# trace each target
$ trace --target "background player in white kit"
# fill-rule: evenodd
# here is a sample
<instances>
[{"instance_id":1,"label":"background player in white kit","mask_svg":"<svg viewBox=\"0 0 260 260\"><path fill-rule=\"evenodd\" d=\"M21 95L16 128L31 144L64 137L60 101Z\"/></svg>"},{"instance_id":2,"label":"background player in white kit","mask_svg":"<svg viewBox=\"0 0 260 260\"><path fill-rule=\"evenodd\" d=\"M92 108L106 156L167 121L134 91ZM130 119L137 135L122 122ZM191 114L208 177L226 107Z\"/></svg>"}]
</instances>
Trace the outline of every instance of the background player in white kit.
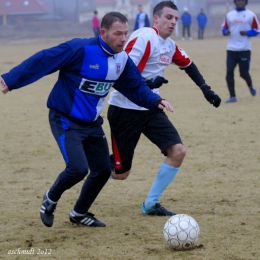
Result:
<instances>
[{"instance_id":1,"label":"background player in white kit","mask_svg":"<svg viewBox=\"0 0 260 260\"><path fill-rule=\"evenodd\" d=\"M112 161L115 166L115 173L111 173L114 179L125 180L130 173L131 166L135 148L142 133L152 142L156 145L167 158L162 164L156 176L147 198L142 205L141 210L144 215L157 215L161 216L174 215L174 212L163 207L159 204L159 199L163 192L173 179L179 170L183 160L186 154L186 150L177 131L164 112L156 113L136 105L117 91L112 91L109 101L108 118L111 130L111 134L113 151ZM166 67L172 63L175 64L185 71L202 91L207 100L217 108L220 104L221 100L217 94L210 89L195 65L184 51L170 38L178 20L178 10L175 4L171 1L163 1L156 5L153 11L154 26L149 28L142 28L132 33L126 45L125 50L137 66L153 92L159 93L159 87L168 81L163 78L163 74Z\"/></svg>"},{"instance_id":2,"label":"background player in white kit","mask_svg":"<svg viewBox=\"0 0 260 260\"><path fill-rule=\"evenodd\" d=\"M227 69L226 74L226 80L230 96L226 103L232 103L237 101L235 90L234 71L237 64L239 65L239 69L240 75L246 82L250 92L252 96L256 96L256 89L253 84L251 77L249 73L251 57L251 37L256 37L259 33L259 23L255 14L251 11L245 8L248 2L247 0L234 0L235 6L236 4L236 9L228 12L225 18L224 22L222 26L222 32L224 36L229 36L227 48L227 54L226 65Z\"/></svg>"}]
</instances>

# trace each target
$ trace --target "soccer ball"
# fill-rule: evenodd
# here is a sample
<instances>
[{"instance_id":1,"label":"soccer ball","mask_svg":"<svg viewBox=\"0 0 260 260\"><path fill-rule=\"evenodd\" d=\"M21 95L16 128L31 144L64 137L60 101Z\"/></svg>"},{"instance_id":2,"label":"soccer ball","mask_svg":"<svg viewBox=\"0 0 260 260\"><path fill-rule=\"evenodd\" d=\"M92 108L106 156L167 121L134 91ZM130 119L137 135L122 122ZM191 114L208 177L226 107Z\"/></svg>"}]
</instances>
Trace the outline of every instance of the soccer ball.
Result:
<instances>
[{"instance_id":1,"label":"soccer ball","mask_svg":"<svg viewBox=\"0 0 260 260\"><path fill-rule=\"evenodd\" d=\"M168 219L164 226L163 232L166 242L173 248L179 250L184 250L193 248L198 240L198 239L200 232L199 226L197 222L191 216L184 214L177 214Z\"/></svg>"}]
</instances>

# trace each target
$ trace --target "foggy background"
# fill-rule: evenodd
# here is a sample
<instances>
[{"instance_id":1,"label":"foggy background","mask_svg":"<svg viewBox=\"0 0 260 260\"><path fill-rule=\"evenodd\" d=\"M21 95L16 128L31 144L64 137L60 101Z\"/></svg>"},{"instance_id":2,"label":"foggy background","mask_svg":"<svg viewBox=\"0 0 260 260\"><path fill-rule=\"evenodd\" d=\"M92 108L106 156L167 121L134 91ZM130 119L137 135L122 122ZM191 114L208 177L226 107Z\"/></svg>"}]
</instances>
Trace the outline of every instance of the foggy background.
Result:
<instances>
[{"instance_id":1,"label":"foggy background","mask_svg":"<svg viewBox=\"0 0 260 260\"><path fill-rule=\"evenodd\" d=\"M38 2L43 2L50 7L51 11L43 14L17 13L20 17L26 17L26 19L16 19L15 14L6 14L9 19L6 25L0 24L0 41L10 40L14 40L37 37L40 38L51 38L94 37L91 21L94 9L98 11L98 16L101 20L105 13L112 11L118 11L124 14L129 19L129 33L133 32L135 18L138 10L137 8L138 4L142 4L145 12L147 13L152 25L152 11L155 5L162 0L71 0L33 0ZM225 0L174 0L179 10L179 17L183 12L184 7L187 7L192 16L191 34L193 38L197 38L197 24L196 17L202 7L208 18L208 23L205 32L205 38L221 36L221 25L227 12L234 9L234 4L233 0L223 1ZM260 0L249 0L246 8L255 12L260 19ZM30 7L32 0L0 0L0 4L7 4L7 2L14 2L21 1ZM173 37L180 37L182 27L179 22ZM3 15L5 12L0 8L0 17L3 22Z\"/></svg>"}]
</instances>

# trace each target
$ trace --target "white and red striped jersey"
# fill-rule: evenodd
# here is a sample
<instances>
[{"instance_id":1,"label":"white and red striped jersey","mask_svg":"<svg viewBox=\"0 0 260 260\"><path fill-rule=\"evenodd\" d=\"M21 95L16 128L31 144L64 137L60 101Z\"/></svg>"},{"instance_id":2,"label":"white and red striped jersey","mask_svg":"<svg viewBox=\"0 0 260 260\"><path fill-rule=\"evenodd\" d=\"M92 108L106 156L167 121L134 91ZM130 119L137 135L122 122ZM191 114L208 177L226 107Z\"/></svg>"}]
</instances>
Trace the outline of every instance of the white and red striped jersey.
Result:
<instances>
[{"instance_id":1,"label":"white and red striped jersey","mask_svg":"<svg viewBox=\"0 0 260 260\"><path fill-rule=\"evenodd\" d=\"M127 53L139 69L144 79L151 79L157 76L163 76L165 70L170 64L174 64L181 68L184 68L190 65L192 61L185 52L185 51L178 47L176 43L169 37L166 40L160 37L158 29L154 27L147 27L136 30L132 33L127 42L125 48L126 53ZM119 92L115 90L113 90L110 95L108 103L116 106L129 109L142 110L146 110L146 109L135 104L128 99ZM153 89L152 91L159 94L159 89Z\"/></svg>"},{"instance_id":2,"label":"white and red striped jersey","mask_svg":"<svg viewBox=\"0 0 260 260\"><path fill-rule=\"evenodd\" d=\"M227 28L230 32L230 33L227 46L227 50L234 51L240 51L251 50L251 47L252 49L250 37L255 36L260 33L259 32L259 23L257 18L255 14L251 11L246 9L238 11L236 9L229 12L228 12L222 25L222 30L227 30ZM247 36L244 36L240 35L240 31L247 31Z\"/></svg>"}]
</instances>

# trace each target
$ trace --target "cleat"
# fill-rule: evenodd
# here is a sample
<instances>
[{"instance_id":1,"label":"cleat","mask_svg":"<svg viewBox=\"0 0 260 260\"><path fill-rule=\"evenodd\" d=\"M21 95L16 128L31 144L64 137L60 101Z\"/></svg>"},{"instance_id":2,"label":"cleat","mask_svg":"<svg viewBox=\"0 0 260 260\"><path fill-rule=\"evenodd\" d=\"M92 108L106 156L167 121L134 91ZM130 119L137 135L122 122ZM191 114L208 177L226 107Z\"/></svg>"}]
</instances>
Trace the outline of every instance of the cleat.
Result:
<instances>
[{"instance_id":1,"label":"cleat","mask_svg":"<svg viewBox=\"0 0 260 260\"><path fill-rule=\"evenodd\" d=\"M53 225L54 217L54 213L57 203L54 204L49 202L47 196L48 191L44 194L40 212L41 219L44 225L48 227L51 227Z\"/></svg>"},{"instance_id":2,"label":"cleat","mask_svg":"<svg viewBox=\"0 0 260 260\"><path fill-rule=\"evenodd\" d=\"M152 207L148 209L145 208L144 203L143 202L141 209L143 215L149 215L166 216L171 216L176 215L176 213L172 211L168 210L167 209L160 205L160 203L157 203Z\"/></svg>"},{"instance_id":3,"label":"cleat","mask_svg":"<svg viewBox=\"0 0 260 260\"><path fill-rule=\"evenodd\" d=\"M95 227L106 227L106 224L96 219L93 214L89 212L87 213L83 216L75 216L71 210L70 215L70 221L73 223L79 224L84 226Z\"/></svg>"},{"instance_id":4,"label":"cleat","mask_svg":"<svg viewBox=\"0 0 260 260\"><path fill-rule=\"evenodd\" d=\"M237 98L235 97L231 97L224 103L232 103L237 102Z\"/></svg>"},{"instance_id":5,"label":"cleat","mask_svg":"<svg viewBox=\"0 0 260 260\"><path fill-rule=\"evenodd\" d=\"M253 86L251 87L249 87L250 92L252 96L255 96L257 92L255 87Z\"/></svg>"}]
</instances>

